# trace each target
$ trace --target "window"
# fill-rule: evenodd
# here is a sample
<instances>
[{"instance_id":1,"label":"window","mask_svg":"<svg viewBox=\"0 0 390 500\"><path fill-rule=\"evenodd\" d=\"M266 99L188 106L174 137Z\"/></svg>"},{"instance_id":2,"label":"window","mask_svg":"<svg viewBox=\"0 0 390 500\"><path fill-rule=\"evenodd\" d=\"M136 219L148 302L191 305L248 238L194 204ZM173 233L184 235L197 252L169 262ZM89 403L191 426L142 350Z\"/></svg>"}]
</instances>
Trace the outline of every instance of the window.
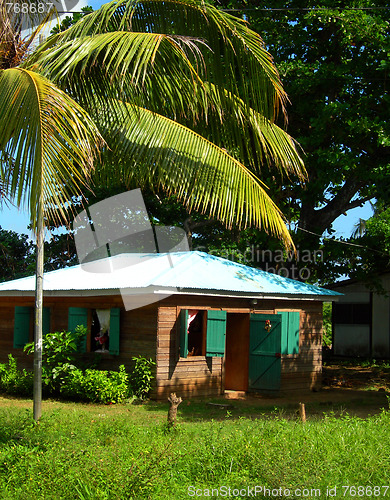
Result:
<instances>
[{"instance_id":1,"label":"window","mask_svg":"<svg viewBox=\"0 0 390 500\"><path fill-rule=\"evenodd\" d=\"M334 303L332 309L333 315L333 319L334 323L339 324L362 324L369 325L371 321L371 303Z\"/></svg>"},{"instance_id":2,"label":"window","mask_svg":"<svg viewBox=\"0 0 390 500\"><path fill-rule=\"evenodd\" d=\"M188 313L187 327L188 339L188 356L197 356L204 355L204 341L205 339L204 316L205 318L204 311L193 310L189 310Z\"/></svg>"},{"instance_id":3,"label":"window","mask_svg":"<svg viewBox=\"0 0 390 500\"><path fill-rule=\"evenodd\" d=\"M109 351L109 343L110 338L109 334L110 326L110 309L93 309L92 312L91 335L91 351L100 352L104 352Z\"/></svg>"},{"instance_id":4,"label":"window","mask_svg":"<svg viewBox=\"0 0 390 500\"><path fill-rule=\"evenodd\" d=\"M70 307L68 315L68 327L69 331L73 331L79 325L83 325L89 330L86 336L82 339L80 347L80 352L97 352L108 353L114 355L119 355L120 317L120 308L100 309L93 309L74 307Z\"/></svg>"},{"instance_id":5,"label":"window","mask_svg":"<svg viewBox=\"0 0 390 500\"><path fill-rule=\"evenodd\" d=\"M226 322L226 312L218 310L217 311L211 310L206 311L200 310L182 310L180 313L180 353L181 357L196 356L216 356L220 357L224 356L225 350Z\"/></svg>"},{"instance_id":6,"label":"window","mask_svg":"<svg viewBox=\"0 0 390 500\"><path fill-rule=\"evenodd\" d=\"M300 313L297 311L276 311L282 317L281 346L281 354L299 354L299 339L300 317Z\"/></svg>"},{"instance_id":7,"label":"window","mask_svg":"<svg viewBox=\"0 0 390 500\"><path fill-rule=\"evenodd\" d=\"M33 335L34 328L33 324L34 312L34 308L25 306L15 306L14 317L14 335L13 348L23 348L29 342L33 340ZM50 332L51 326L51 309L48 307L43 307L42 330L43 336Z\"/></svg>"}]
</instances>

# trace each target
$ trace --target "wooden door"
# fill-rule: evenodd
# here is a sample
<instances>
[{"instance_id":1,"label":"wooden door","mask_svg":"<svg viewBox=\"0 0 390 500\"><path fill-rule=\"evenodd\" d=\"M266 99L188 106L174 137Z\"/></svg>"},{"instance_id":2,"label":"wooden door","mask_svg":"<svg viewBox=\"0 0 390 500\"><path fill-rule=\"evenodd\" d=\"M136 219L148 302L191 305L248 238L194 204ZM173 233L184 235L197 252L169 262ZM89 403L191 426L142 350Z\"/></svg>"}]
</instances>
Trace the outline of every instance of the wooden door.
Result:
<instances>
[{"instance_id":1,"label":"wooden door","mask_svg":"<svg viewBox=\"0 0 390 500\"><path fill-rule=\"evenodd\" d=\"M248 391L248 369L249 347L249 314L241 313L227 313L225 365L225 373L224 386L226 390L244 391Z\"/></svg>"}]
</instances>

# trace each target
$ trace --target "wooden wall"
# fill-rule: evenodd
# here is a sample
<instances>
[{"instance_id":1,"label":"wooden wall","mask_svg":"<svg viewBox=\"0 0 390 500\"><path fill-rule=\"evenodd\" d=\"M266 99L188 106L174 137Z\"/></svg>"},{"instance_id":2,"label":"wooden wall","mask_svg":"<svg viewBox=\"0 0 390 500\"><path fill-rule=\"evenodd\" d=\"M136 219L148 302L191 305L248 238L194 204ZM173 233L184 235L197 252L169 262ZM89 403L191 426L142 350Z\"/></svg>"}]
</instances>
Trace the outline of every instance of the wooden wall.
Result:
<instances>
[{"instance_id":1,"label":"wooden wall","mask_svg":"<svg viewBox=\"0 0 390 500\"><path fill-rule=\"evenodd\" d=\"M51 331L62 331L68 329L68 307L103 308L120 307L120 352L118 356L111 355L107 353L101 354L101 360L97 368L104 369L117 369L122 363L129 369L132 365L132 357L140 355L156 360L157 305L153 304L145 307L129 311L124 310L122 298L119 296L95 297L44 297L44 307L51 307ZM28 356L20 349L13 349L14 311L15 305L34 306L34 297L0 297L0 362L7 362L9 352L18 360L18 366L32 369L32 356ZM94 354L88 353L81 356L85 362L92 361ZM33 321L31 321L30 341L33 341Z\"/></svg>"},{"instance_id":2,"label":"wooden wall","mask_svg":"<svg viewBox=\"0 0 390 500\"><path fill-rule=\"evenodd\" d=\"M322 382L322 339L323 333L322 302L296 301L288 305L288 307L279 304L275 309L276 311L289 310L300 310L300 331L299 354L282 356L281 391L285 392L307 390L320 390Z\"/></svg>"},{"instance_id":3,"label":"wooden wall","mask_svg":"<svg viewBox=\"0 0 390 500\"><path fill-rule=\"evenodd\" d=\"M300 311L300 345L299 354L282 356L281 392L319 389L321 384L322 350L322 302L283 300L260 300L255 308L250 308L248 299L242 299L190 296L173 296L160 303L158 315L157 370L157 376L156 387L153 395L158 398L164 398L172 391L176 391L179 395L187 397L194 396L216 396L224 393L224 358L211 358L197 357L179 358L179 332L178 317L181 309L222 309L228 312L241 313L259 312L273 314L279 311Z\"/></svg>"},{"instance_id":4,"label":"wooden wall","mask_svg":"<svg viewBox=\"0 0 390 500\"><path fill-rule=\"evenodd\" d=\"M255 308L249 306L249 299L244 299L174 295L162 301L142 308L129 311L124 310L121 295L104 297L45 297L44 306L51 307L51 331L67 330L68 307L106 308L113 307L121 307L121 322L120 353L118 357L103 353L100 369L117 369L120 364L124 364L128 369L132 366L131 356L142 355L156 360L156 379L152 397L164 398L173 390L183 397L221 395L224 391L224 358L218 357L209 358L201 357L179 358L179 329L177 319L181 309L222 309L228 312L241 313L259 312L272 314L284 310L300 311L300 354L282 356L281 393L319 388L321 384L322 302L316 301L272 300L259 300ZM0 297L0 362L7 362L7 357L10 352L17 358L20 367L32 368L32 357L27 357L21 349L13 349L14 305L34 306L34 297ZM87 354L85 360L92 359L93 354ZM31 341L34 334L31 327Z\"/></svg>"},{"instance_id":5,"label":"wooden wall","mask_svg":"<svg viewBox=\"0 0 390 500\"><path fill-rule=\"evenodd\" d=\"M179 359L179 329L178 322L179 308L176 304L182 297L176 296L164 301L164 305L160 305L158 315L157 360L156 386L153 395L159 399L166 397L171 392L175 392L179 395L192 396L204 396L217 394L221 392L222 358L207 358L198 356ZM190 303L186 303L185 308L190 308Z\"/></svg>"}]
</instances>

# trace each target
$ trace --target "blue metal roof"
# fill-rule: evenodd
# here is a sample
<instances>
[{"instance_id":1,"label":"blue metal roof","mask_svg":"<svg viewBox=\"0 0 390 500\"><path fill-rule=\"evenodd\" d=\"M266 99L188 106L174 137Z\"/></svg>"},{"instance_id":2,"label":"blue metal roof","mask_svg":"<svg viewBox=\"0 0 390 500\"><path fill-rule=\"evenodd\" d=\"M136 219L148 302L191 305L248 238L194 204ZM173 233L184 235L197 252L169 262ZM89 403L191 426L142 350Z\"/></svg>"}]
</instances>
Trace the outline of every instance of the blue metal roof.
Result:
<instances>
[{"instance_id":1,"label":"blue metal roof","mask_svg":"<svg viewBox=\"0 0 390 500\"><path fill-rule=\"evenodd\" d=\"M270 296L286 296L324 299L341 295L336 292L283 277L201 252L189 252L134 254L123 254L90 263L45 273L43 284L44 291L49 292L54 295L58 292L73 291L134 290L135 294L138 290L147 288L155 293L171 292L182 293L199 293L208 295L251 296L255 297ZM35 288L35 276L0 284L0 295L34 292Z\"/></svg>"}]
</instances>

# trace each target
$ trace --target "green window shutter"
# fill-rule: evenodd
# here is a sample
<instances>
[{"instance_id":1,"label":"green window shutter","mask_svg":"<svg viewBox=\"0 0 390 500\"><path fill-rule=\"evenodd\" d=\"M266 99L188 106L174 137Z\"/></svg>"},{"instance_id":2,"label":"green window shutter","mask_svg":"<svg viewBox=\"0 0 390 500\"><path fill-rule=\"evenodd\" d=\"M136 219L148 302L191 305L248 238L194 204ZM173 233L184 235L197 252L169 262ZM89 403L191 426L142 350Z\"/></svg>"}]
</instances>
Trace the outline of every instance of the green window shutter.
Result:
<instances>
[{"instance_id":1,"label":"green window shutter","mask_svg":"<svg viewBox=\"0 0 390 500\"><path fill-rule=\"evenodd\" d=\"M289 354L288 349L288 336L289 312L285 311L277 311L277 314L281 316L282 320L281 321L281 354Z\"/></svg>"},{"instance_id":2,"label":"green window shutter","mask_svg":"<svg viewBox=\"0 0 390 500\"><path fill-rule=\"evenodd\" d=\"M276 312L282 317L281 354L295 354L299 353L299 336L300 316L299 312L283 311Z\"/></svg>"},{"instance_id":3,"label":"green window shutter","mask_svg":"<svg viewBox=\"0 0 390 500\"><path fill-rule=\"evenodd\" d=\"M68 331L74 331L78 325L83 325L86 329L88 326L88 308L70 307L68 311ZM87 337L85 336L80 343L80 352L86 352L87 342Z\"/></svg>"},{"instance_id":4,"label":"green window shutter","mask_svg":"<svg viewBox=\"0 0 390 500\"><path fill-rule=\"evenodd\" d=\"M43 309L42 328L42 332L43 336L47 335L47 334L52 332L50 332L51 328L51 323L50 319L51 315L51 311L50 307L44 307Z\"/></svg>"},{"instance_id":5,"label":"green window shutter","mask_svg":"<svg viewBox=\"0 0 390 500\"><path fill-rule=\"evenodd\" d=\"M223 357L225 353L226 320L226 311L216 311L208 310L207 313L207 325L206 348L206 356L214 356Z\"/></svg>"},{"instance_id":6,"label":"green window shutter","mask_svg":"<svg viewBox=\"0 0 390 500\"><path fill-rule=\"evenodd\" d=\"M15 306L14 319L14 341L13 346L15 349L19 348L23 348L29 341L31 314L32 308L23 306Z\"/></svg>"},{"instance_id":7,"label":"green window shutter","mask_svg":"<svg viewBox=\"0 0 390 500\"><path fill-rule=\"evenodd\" d=\"M288 350L289 354L299 354L299 339L300 317L300 312L289 312L288 337Z\"/></svg>"},{"instance_id":8,"label":"green window shutter","mask_svg":"<svg viewBox=\"0 0 390 500\"><path fill-rule=\"evenodd\" d=\"M109 353L113 355L119 355L119 349L120 327L120 308L111 308L110 313L110 317L109 340Z\"/></svg>"},{"instance_id":9,"label":"green window shutter","mask_svg":"<svg viewBox=\"0 0 390 500\"><path fill-rule=\"evenodd\" d=\"M188 354L188 310L181 310L180 313L179 320L180 328L180 356L186 358Z\"/></svg>"}]
</instances>

